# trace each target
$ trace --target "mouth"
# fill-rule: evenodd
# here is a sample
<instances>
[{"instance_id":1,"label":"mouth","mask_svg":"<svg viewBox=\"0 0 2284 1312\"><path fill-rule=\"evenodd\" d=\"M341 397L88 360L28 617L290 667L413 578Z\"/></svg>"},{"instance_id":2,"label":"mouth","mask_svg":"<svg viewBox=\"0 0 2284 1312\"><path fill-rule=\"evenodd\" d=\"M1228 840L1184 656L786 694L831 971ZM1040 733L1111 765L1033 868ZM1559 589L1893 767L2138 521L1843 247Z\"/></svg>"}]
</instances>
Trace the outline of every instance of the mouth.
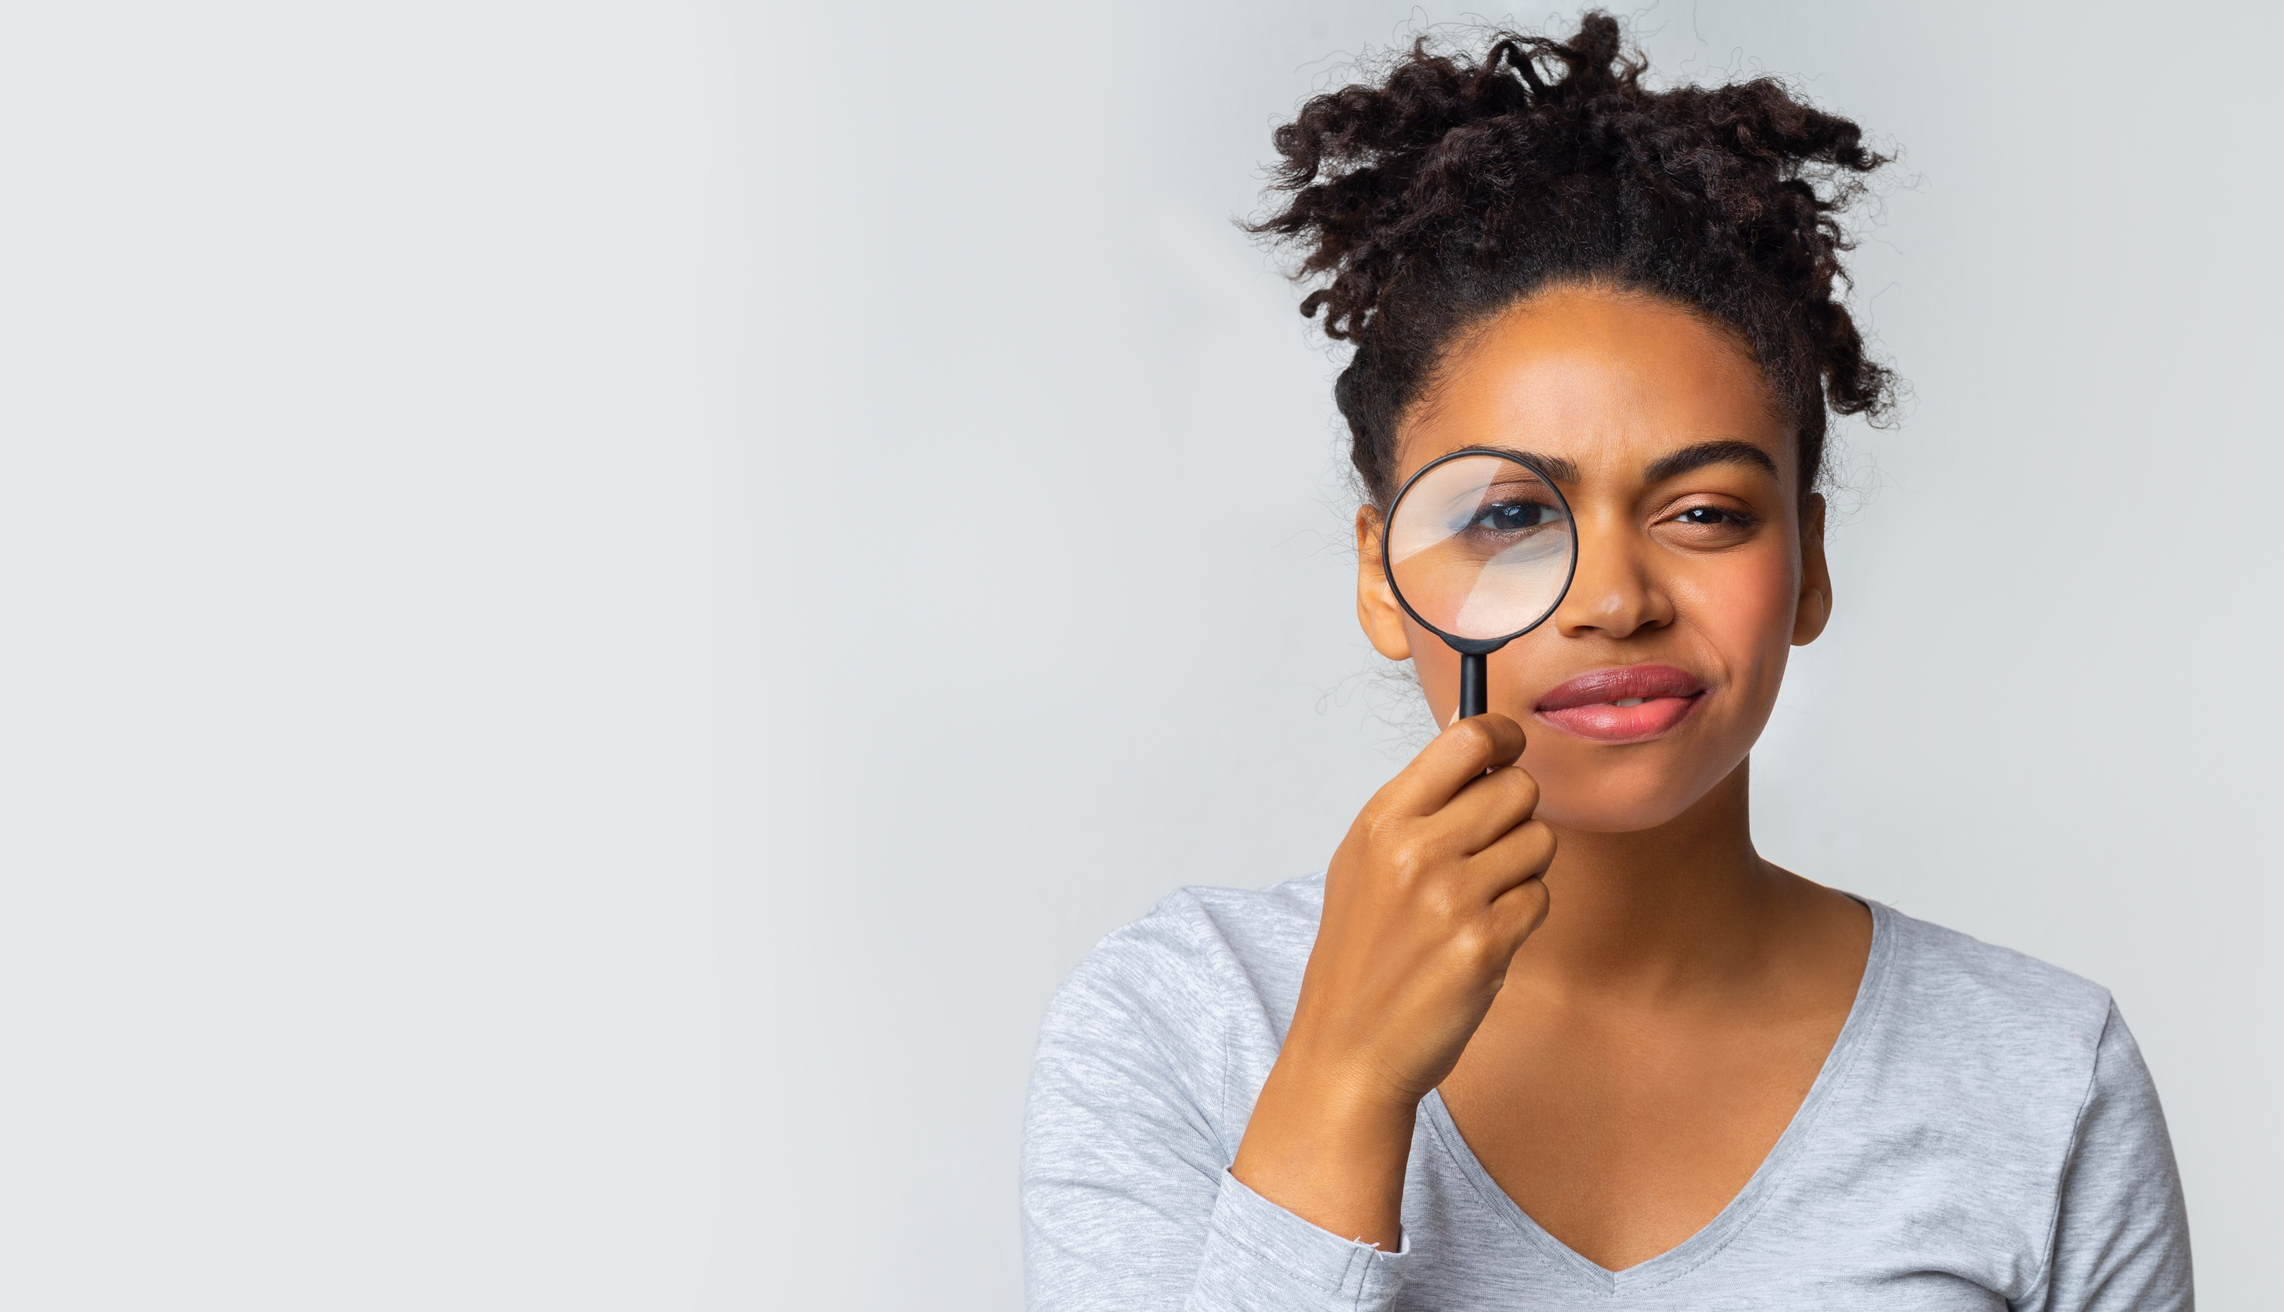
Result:
<instances>
[{"instance_id":1,"label":"mouth","mask_svg":"<svg viewBox=\"0 0 2284 1312\"><path fill-rule=\"evenodd\" d=\"M1648 740L1673 729L1692 713L1707 690L1704 680L1672 666L1653 664L1608 667L1575 677L1544 694L1534 707L1535 718L1571 735L1607 743L1627 743Z\"/></svg>"}]
</instances>

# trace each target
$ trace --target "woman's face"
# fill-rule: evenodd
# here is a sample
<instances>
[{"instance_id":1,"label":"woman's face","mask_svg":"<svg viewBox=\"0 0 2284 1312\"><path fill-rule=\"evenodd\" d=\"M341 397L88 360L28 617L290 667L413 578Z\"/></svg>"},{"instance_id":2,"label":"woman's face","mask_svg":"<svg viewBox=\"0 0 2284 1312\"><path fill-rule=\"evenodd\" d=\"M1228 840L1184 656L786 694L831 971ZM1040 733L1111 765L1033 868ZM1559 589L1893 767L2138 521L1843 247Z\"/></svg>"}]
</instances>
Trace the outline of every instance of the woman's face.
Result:
<instances>
[{"instance_id":1,"label":"woman's face","mask_svg":"<svg viewBox=\"0 0 2284 1312\"><path fill-rule=\"evenodd\" d=\"M1523 724L1529 741L1522 762L1542 787L1538 815L1559 826L1598 831L1639 831L1675 818L1741 765L1771 713L1790 646L1813 640L1829 615L1830 587L1822 550L1822 498L1812 498L1803 521L1797 446L1756 366L1733 339L1688 311L1649 296L1565 286L1537 294L1464 338L1399 428L1399 479L1440 455L1466 447L1504 448L1531 456L1567 496L1579 530L1579 561L1569 592L1550 620L1489 658L1489 707ZM1358 515L1360 620L1377 649L1391 659L1412 659L1438 723L1450 721L1458 701L1459 656L1404 614L1380 567L1378 512L1367 506Z\"/></svg>"}]
</instances>

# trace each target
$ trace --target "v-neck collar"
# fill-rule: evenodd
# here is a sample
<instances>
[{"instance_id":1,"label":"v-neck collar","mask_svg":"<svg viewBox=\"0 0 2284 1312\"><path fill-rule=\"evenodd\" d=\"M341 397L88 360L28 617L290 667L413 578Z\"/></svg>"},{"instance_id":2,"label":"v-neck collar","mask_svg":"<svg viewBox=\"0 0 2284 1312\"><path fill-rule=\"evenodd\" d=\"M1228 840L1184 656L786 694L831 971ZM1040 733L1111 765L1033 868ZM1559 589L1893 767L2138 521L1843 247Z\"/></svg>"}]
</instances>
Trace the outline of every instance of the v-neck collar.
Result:
<instances>
[{"instance_id":1,"label":"v-neck collar","mask_svg":"<svg viewBox=\"0 0 2284 1312\"><path fill-rule=\"evenodd\" d=\"M1745 1185L1711 1221L1677 1246L1624 1270L1612 1271L1588 1259L1551 1235L1499 1187L1465 1142L1437 1089L1422 1102L1430 1127L1447 1155L1493 1211L1504 1218L1526 1241L1586 1285L1602 1293L1637 1292L1683 1275L1715 1256L1748 1223L1780 1182L1809 1135L1833 1088L1840 1084L1874 1021L1885 992L1895 935L1888 907L1859 897L1873 917L1873 936L1852 1008L1811 1088L1784 1131Z\"/></svg>"}]
</instances>

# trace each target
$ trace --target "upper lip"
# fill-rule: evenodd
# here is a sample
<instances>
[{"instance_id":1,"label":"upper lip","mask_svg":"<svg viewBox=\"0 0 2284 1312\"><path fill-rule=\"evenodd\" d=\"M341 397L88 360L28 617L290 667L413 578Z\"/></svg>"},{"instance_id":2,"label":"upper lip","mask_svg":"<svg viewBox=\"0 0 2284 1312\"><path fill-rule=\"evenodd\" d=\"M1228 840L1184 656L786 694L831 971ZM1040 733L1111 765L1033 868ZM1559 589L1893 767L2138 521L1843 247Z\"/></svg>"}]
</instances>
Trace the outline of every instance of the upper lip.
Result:
<instances>
[{"instance_id":1,"label":"upper lip","mask_svg":"<svg viewBox=\"0 0 2284 1312\"><path fill-rule=\"evenodd\" d=\"M1705 681L1678 668L1659 664L1641 664L1597 669L1573 678L1546 692L1533 707L1539 713L1632 698L1689 697L1705 691Z\"/></svg>"}]
</instances>

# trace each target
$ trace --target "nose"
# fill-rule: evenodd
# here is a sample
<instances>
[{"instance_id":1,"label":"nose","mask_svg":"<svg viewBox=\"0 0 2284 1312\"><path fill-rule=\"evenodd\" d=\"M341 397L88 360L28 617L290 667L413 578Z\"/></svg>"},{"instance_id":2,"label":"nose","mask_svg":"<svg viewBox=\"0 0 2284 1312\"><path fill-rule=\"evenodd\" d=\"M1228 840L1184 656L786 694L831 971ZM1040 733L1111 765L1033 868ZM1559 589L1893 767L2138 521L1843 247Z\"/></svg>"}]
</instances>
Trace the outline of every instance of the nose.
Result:
<instances>
[{"instance_id":1,"label":"nose","mask_svg":"<svg viewBox=\"0 0 2284 1312\"><path fill-rule=\"evenodd\" d=\"M1642 631L1662 628L1674 622L1674 607L1640 548L1645 544L1624 525L1608 519L1598 523L1580 519L1579 559L1570 587L1552 619L1557 632L1568 638L1599 636L1619 641Z\"/></svg>"}]
</instances>

